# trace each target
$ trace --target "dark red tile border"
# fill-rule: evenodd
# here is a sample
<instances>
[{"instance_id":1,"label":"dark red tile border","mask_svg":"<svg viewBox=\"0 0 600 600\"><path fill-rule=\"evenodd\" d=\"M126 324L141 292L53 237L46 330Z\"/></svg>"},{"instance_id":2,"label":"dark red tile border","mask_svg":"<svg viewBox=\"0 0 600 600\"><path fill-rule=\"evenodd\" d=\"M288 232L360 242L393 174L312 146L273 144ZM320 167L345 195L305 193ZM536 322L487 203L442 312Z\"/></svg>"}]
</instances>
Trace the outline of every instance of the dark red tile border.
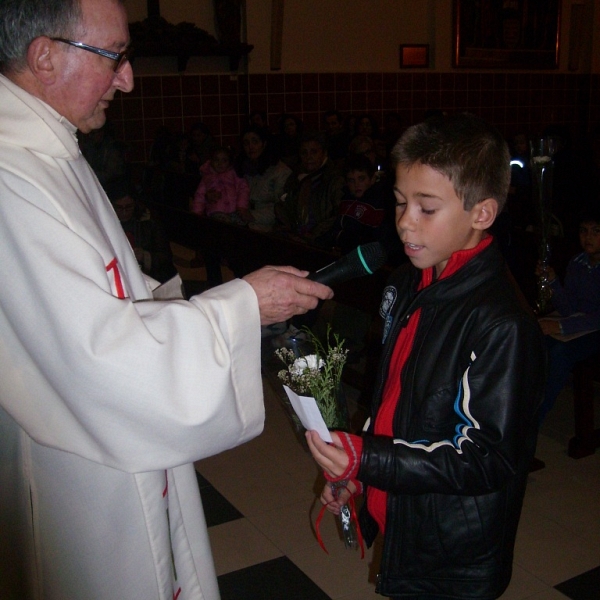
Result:
<instances>
[{"instance_id":1,"label":"dark red tile border","mask_svg":"<svg viewBox=\"0 0 600 600\"><path fill-rule=\"evenodd\" d=\"M293 73L172 75L136 77L134 92L127 95L117 92L107 115L113 123L118 136L137 142L135 157L146 152L156 127L165 125L177 132L200 120L208 124L215 136L229 140L239 138L239 130L245 122L249 110L267 110L270 125L275 129L278 116L284 112L292 113L310 126L319 126L323 111L336 107L344 116L368 111L380 120L387 112L399 112L406 126L422 118L426 110L441 108L448 111L467 110L480 114L494 123L504 132L540 130L550 121L558 121L578 131L600 121L600 76L572 75L565 73L471 73L462 71L442 73L428 72Z\"/></svg>"}]
</instances>

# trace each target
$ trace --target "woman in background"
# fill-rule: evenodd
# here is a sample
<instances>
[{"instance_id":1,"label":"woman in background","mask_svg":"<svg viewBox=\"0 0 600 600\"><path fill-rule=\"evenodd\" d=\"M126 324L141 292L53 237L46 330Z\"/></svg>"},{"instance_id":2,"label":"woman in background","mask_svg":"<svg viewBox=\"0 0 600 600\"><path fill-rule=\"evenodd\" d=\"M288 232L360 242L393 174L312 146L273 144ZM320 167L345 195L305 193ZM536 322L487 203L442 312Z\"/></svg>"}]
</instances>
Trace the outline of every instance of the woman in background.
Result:
<instances>
[{"instance_id":1,"label":"woman in background","mask_svg":"<svg viewBox=\"0 0 600 600\"><path fill-rule=\"evenodd\" d=\"M239 176L245 178L249 185L250 191L250 216L249 227L262 231L271 231L275 221L274 205L281 197L285 183L292 172L290 168L279 159L272 145L269 133L263 127L251 125L242 133L242 150L236 162L236 171Z\"/></svg>"}]
</instances>

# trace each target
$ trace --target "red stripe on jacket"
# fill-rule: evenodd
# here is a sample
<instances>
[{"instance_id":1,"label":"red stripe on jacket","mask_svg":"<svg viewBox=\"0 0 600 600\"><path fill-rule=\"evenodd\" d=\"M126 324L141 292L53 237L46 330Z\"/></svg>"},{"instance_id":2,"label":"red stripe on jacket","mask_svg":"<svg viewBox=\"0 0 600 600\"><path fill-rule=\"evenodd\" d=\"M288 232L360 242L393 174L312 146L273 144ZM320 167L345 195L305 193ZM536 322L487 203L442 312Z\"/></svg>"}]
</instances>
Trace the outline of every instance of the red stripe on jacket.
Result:
<instances>
[{"instance_id":1,"label":"red stripe on jacket","mask_svg":"<svg viewBox=\"0 0 600 600\"><path fill-rule=\"evenodd\" d=\"M422 308L418 308L409 318L408 324L401 330L395 343L384 388L382 401L375 419L374 428L375 435L393 437L393 419L401 393L401 373L411 352ZM477 254L485 249L492 242L493 236L487 235L475 248L458 251L452 254L439 279L447 278L455 273ZM369 512L378 524L380 532L385 532L387 492L370 486L367 490L367 505ZM432 283L434 266L423 270L419 290L423 289Z\"/></svg>"}]
</instances>

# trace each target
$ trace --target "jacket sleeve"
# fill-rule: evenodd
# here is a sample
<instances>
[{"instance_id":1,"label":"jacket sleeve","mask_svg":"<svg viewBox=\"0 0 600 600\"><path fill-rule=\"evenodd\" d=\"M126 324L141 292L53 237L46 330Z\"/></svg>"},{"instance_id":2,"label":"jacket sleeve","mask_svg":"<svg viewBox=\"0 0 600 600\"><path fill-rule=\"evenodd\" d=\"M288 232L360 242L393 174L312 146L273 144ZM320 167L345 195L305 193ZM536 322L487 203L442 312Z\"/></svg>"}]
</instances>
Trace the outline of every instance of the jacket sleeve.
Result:
<instances>
[{"instance_id":1,"label":"jacket sleeve","mask_svg":"<svg viewBox=\"0 0 600 600\"><path fill-rule=\"evenodd\" d=\"M316 237L323 235L332 228L338 216L339 208L343 193L344 178L335 176L328 181L322 197L321 214L318 222L312 231L312 235Z\"/></svg>"},{"instance_id":2,"label":"jacket sleeve","mask_svg":"<svg viewBox=\"0 0 600 600\"><path fill-rule=\"evenodd\" d=\"M295 229L297 222L295 216L296 214L297 200L300 183L295 174L290 174L282 190L282 194L285 195L284 199L280 200L275 203L275 214L278 227L285 230L290 230Z\"/></svg>"},{"instance_id":3,"label":"jacket sleeve","mask_svg":"<svg viewBox=\"0 0 600 600\"><path fill-rule=\"evenodd\" d=\"M561 325L564 336L578 333L595 331L600 329L600 310L594 312L580 315L572 316L561 319Z\"/></svg>"},{"instance_id":4,"label":"jacket sleeve","mask_svg":"<svg viewBox=\"0 0 600 600\"><path fill-rule=\"evenodd\" d=\"M357 478L364 483L388 492L416 494L433 493L480 495L500 489L515 472L521 456L533 451L532 445L537 427L535 414L542 398L545 370L543 340L536 323L526 318L511 318L482 333L471 354L471 362L453 388L435 391L421 419L430 433L417 439L395 439L368 433L365 437L361 462ZM440 423L443 406L447 422ZM455 408L448 411L448 404Z\"/></svg>"},{"instance_id":5,"label":"jacket sleeve","mask_svg":"<svg viewBox=\"0 0 600 600\"><path fill-rule=\"evenodd\" d=\"M554 307L562 317L570 316L575 310L573 303L568 290L567 281L571 278L571 274L573 269L573 262L571 261L568 266L565 278L565 286L562 285L558 277L553 280L550 284L552 291L552 303Z\"/></svg>"},{"instance_id":6,"label":"jacket sleeve","mask_svg":"<svg viewBox=\"0 0 600 600\"><path fill-rule=\"evenodd\" d=\"M596 303L597 309L583 314L573 314L579 313L576 295L583 296L583 293L573 292L573 288L577 289L579 281L574 267L574 263L572 260L567 269L564 287L557 278L551 285L553 294L552 299L553 306L563 318L561 320L561 325L563 333L567 335L600 329L600 300Z\"/></svg>"},{"instance_id":7,"label":"jacket sleeve","mask_svg":"<svg viewBox=\"0 0 600 600\"><path fill-rule=\"evenodd\" d=\"M271 201L276 202L280 200L287 182L293 173L289 167L280 161L280 162L275 165L275 170L272 181L272 186Z\"/></svg>"},{"instance_id":8,"label":"jacket sleeve","mask_svg":"<svg viewBox=\"0 0 600 600\"><path fill-rule=\"evenodd\" d=\"M191 210L195 213L200 215L204 215L205 211L206 201L206 185L203 179L198 186L194 195L192 202Z\"/></svg>"},{"instance_id":9,"label":"jacket sleeve","mask_svg":"<svg viewBox=\"0 0 600 600\"><path fill-rule=\"evenodd\" d=\"M236 209L247 209L249 206L249 185L246 179L241 177L236 177L237 189L237 202Z\"/></svg>"}]
</instances>

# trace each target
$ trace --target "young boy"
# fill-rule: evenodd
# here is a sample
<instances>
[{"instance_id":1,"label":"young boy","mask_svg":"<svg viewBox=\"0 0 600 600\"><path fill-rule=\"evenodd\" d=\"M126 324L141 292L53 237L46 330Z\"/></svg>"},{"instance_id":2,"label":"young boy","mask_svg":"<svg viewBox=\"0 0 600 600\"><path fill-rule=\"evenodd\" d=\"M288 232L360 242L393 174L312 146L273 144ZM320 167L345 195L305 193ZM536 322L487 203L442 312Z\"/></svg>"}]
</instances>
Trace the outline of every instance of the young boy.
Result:
<instances>
[{"instance_id":1,"label":"young boy","mask_svg":"<svg viewBox=\"0 0 600 600\"><path fill-rule=\"evenodd\" d=\"M569 376L575 364L599 352L600 346L600 211L596 206L585 211L579 218L579 238L582 252L573 257L568 264L563 287L553 268L549 269L549 275L553 306L561 318L540 318L539 323L546 337L549 359L548 377L544 402L539 414L540 424L553 406L558 395L567 382Z\"/></svg>"},{"instance_id":2,"label":"young boy","mask_svg":"<svg viewBox=\"0 0 600 600\"><path fill-rule=\"evenodd\" d=\"M543 338L536 320L521 305L496 244L487 232L506 199L510 178L509 152L499 132L473 115L434 118L408 129L391 153L396 167L396 226L410 263L392 274L380 310L385 321L382 359L376 384L371 417L363 437L335 432L333 445L325 444L314 431L306 432L310 450L330 481L349 479L348 490L336 501L327 485L320 498L335 514L350 493L364 487L366 500L361 511L360 526L369 546L379 531L384 535L383 551L376 591L388 597L408 599L497 599L506 588L511 578L514 543L530 464L534 454L537 434L537 411L542 399L545 369Z\"/></svg>"},{"instance_id":3,"label":"young boy","mask_svg":"<svg viewBox=\"0 0 600 600\"><path fill-rule=\"evenodd\" d=\"M345 254L361 244L375 241L381 237L383 223L386 212L386 205L390 206L393 200L391 196L391 186L385 187L383 182L375 182L375 165L365 156L360 155L349 157L344 164L344 172L346 185L339 209L339 214L331 230L324 235L321 243L340 248Z\"/></svg>"}]
</instances>

